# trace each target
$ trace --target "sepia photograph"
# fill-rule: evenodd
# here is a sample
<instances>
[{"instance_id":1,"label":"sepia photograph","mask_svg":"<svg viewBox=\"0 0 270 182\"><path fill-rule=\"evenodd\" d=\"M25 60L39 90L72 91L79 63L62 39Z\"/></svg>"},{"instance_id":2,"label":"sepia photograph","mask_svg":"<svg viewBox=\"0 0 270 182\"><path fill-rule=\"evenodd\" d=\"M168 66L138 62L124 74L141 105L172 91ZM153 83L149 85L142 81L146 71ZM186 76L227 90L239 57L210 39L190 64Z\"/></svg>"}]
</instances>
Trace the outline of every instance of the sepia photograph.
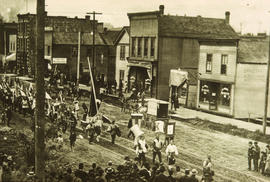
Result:
<instances>
[{"instance_id":1,"label":"sepia photograph","mask_svg":"<svg viewBox=\"0 0 270 182\"><path fill-rule=\"evenodd\" d=\"M131 1L122 0L0 0L0 182L270 182L270 92L270 0L144 0Z\"/></svg>"}]
</instances>

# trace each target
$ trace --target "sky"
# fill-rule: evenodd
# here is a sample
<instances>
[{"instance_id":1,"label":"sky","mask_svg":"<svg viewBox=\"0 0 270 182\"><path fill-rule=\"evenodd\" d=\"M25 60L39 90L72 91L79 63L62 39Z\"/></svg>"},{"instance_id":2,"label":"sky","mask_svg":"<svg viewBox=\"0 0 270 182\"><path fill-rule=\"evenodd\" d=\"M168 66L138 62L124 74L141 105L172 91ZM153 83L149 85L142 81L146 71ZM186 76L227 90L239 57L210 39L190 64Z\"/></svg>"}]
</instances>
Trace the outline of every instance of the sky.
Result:
<instances>
[{"instance_id":1,"label":"sky","mask_svg":"<svg viewBox=\"0 0 270 182\"><path fill-rule=\"evenodd\" d=\"M184 16L198 16L214 18L225 18L225 11L230 11L231 14L230 19L230 23L237 32L242 31L242 33L251 33L255 34L259 32L265 32L269 33L270 29L270 0L94 0L45 0L47 15L56 15L72 17L78 16L79 17L83 17L87 14L85 13L94 11L103 13L95 17L99 21L109 23L116 27L127 26L130 24L126 13L146 11L153 11L158 10L161 4L165 6L165 14ZM0 14L5 17L6 21L15 19L11 17L6 17L8 13L17 11L21 13L26 13L26 1L28 1L28 12L35 13L36 0L0 0Z\"/></svg>"}]
</instances>

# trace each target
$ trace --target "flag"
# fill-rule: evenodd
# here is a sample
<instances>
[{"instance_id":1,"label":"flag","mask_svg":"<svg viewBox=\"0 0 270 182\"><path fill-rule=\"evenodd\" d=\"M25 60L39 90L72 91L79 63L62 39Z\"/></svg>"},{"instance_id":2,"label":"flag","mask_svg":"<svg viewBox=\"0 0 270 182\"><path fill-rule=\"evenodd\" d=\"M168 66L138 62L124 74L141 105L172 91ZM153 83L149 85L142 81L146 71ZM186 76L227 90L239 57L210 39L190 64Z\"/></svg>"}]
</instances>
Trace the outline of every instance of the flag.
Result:
<instances>
[{"instance_id":1,"label":"flag","mask_svg":"<svg viewBox=\"0 0 270 182\"><path fill-rule=\"evenodd\" d=\"M91 86L90 102L89 113L90 116L95 116L98 112L97 100L96 99L95 87L93 79L92 70L91 72L91 67L89 59L89 57L87 57L89 69L90 74Z\"/></svg>"},{"instance_id":2,"label":"flag","mask_svg":"<svg viewBox=\"0 0 270 182\"><path fill-rule=\"evenodd\" d=\"M91 116L95 116L97 113L97 111L98 107L97 109L95 102L96 104L96 98L95 100L93 89L92 89L90 97L90 104L89 115Z\"/></svg>"}]
</instances>

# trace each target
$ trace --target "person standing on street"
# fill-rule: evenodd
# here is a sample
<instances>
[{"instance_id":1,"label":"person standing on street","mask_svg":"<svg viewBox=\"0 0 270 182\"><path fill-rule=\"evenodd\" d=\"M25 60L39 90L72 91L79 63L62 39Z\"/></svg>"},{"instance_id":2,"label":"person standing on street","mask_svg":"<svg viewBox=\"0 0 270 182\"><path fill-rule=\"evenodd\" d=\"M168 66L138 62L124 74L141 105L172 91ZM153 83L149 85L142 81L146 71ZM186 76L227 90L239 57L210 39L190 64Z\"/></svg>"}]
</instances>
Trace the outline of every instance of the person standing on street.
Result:
<instances>
[{"instance_id":1,"label":"person standing on street","mask_svg":"<svg viewBox=\"0 0 270 182\"><path fill-rule=\"evenodd\" d=\"M117 133L117 127L119 126L116 125L114 120L113 120L109 127L107 131L110 132L111 136L111 143L114 144L115 144L115 140Z\"/></svg>"},{"instance_id":2,"label":"person standing on street","mask_svg":"<svg viewBox=\"0 0 270 182\"><path fill-rule=\"evenodd\" d=\"M133 139L135 139L135 135L134 134L131 130L131 129L133 125L132 118L130 118L128 122L128 126L127 126L129 130L129 132L127 136L129 138L131 135Z\"/></svg>"},{"instance_id":3,"label":"person standing on street","mask_svg":"<svg viewBox=\"0 0 270 182\"><path fill-rule=\"evenodd\" d=\"M162 162L161 153L162 145L163 145L159 138L159 136L160 135L156 134L156 137L153 142L153 165L155 162L156 155L158 156L160 164Z\"/></svg>"},{"instance_id":4,"label":"person standing on street","mask_svg":"<svg viewBox=\"0 0 270 182\"><path fill-rule=\"evenodd\" d=\"M8 128L10 125L10 123L12 116L11 106L8 106L6 110L7 124Z\"/></svg>"},{"instance_id":5,"label":"person standing on street","mask_svg":"<svg viewBox=\"0 0 270 182\"><path fill-rule=\"evenodd\" d=\"M252 141L249 142L248 153L248 170L251 170L251 167L252 161L254 157L254 147Z\"/></svg>"},{"instance_id":6,"label":"person standing on street","mask_svg":"<svg viewBox=\"0 0 270 182\"><path fill-rule=\"evenodd\" d=\"M72 153L74 150L73 149L75 145L77 135L76 137L76 134L75 130L71 130L70 133L70 138L69 136L70 141L70 145Z\"/></svg>"},{"instance_id":7,"label":"person standing on street","mask_svg":"<svg viewBox=\"0 0 270 182\"><path fill-rule=\"evenodd\" d=\"M145 139L144 135L141 135L138 140L136 146L136 153L138 156L140 163L141 167L144 166L145 162L146 164L146 159L145 154L147 153L148 147L148 146Z\"/></svg>"},{"instance_id":8,"label":"person standing on street","mask_svg":"<svg viewBox=\"0 0 270 182\"><path fill-rule=\"evenodd\" d=\"M175 155L176 157L179 153L178 154L178 150L175 144L174 145L174 141L172 139L169 141L169 145L167 147L165 152L166 152L168 163L169 167L170 165L174 165L176 160L175 159Z\"/></svg>"},{"instance_id":9,"label":"person standing on street","mask_svg":"<svg viewBox=\"0 0 270 182\"><path fill-rule=\"evenodd\" d=\"M259 170L258 166L260 157L260 146L259 148L258 143L256 140L254 143L254 160L253 158L254 166L254 170L258 172Z\"/></svg>"},{"instance_id":10,"label":"person standing on street","mask_svg":"<svg viewBox=\"0 0 270 182\"><path fill-rule=\"evenodd\" d=\"M214 171L212 169L213 165L212 162L210 154L209 156L208 154L207 158L203 163L203 178L206 182L211 181L213 181Z\"/></svg>"}]
</instances>

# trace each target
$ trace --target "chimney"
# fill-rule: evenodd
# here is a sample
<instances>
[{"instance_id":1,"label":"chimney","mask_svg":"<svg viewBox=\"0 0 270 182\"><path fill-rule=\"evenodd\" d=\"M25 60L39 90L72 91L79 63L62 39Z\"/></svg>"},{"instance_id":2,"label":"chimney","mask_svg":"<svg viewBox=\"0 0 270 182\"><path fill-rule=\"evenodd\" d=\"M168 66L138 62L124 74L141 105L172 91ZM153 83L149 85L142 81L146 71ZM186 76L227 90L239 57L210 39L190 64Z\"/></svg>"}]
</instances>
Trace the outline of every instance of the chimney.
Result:
<instances>
[{"instance_id":1,"label":"chimney","mask_svg":"<svg viewBox=\"0 0 270 182\"><path fill-rule=\"evenodd\" d=\"M159 7L159 11L161 15L164 15L164 7L165 9L164 5L160 5Z\"/></svg>"},{"instance_id":2,"label":"chimney","mask_svg":"<svg viewBox=\"0 0 270 182\"><path fill-rule=\"evenodd\" d=\"M225 13L225 20L226 24L229 24L230 20L230 13L231 12L227 11Z\"/></svg>"},{"instance_id":3,"label":"chimney","mask_svg":"<svg viewBox=\"0 0 270 182\"><path fill-rule=\"evenodd\" d=\"M88 15L86 15L85 18L86 20L90 20L90 16Z\"/></svg>"}]
</instances>

